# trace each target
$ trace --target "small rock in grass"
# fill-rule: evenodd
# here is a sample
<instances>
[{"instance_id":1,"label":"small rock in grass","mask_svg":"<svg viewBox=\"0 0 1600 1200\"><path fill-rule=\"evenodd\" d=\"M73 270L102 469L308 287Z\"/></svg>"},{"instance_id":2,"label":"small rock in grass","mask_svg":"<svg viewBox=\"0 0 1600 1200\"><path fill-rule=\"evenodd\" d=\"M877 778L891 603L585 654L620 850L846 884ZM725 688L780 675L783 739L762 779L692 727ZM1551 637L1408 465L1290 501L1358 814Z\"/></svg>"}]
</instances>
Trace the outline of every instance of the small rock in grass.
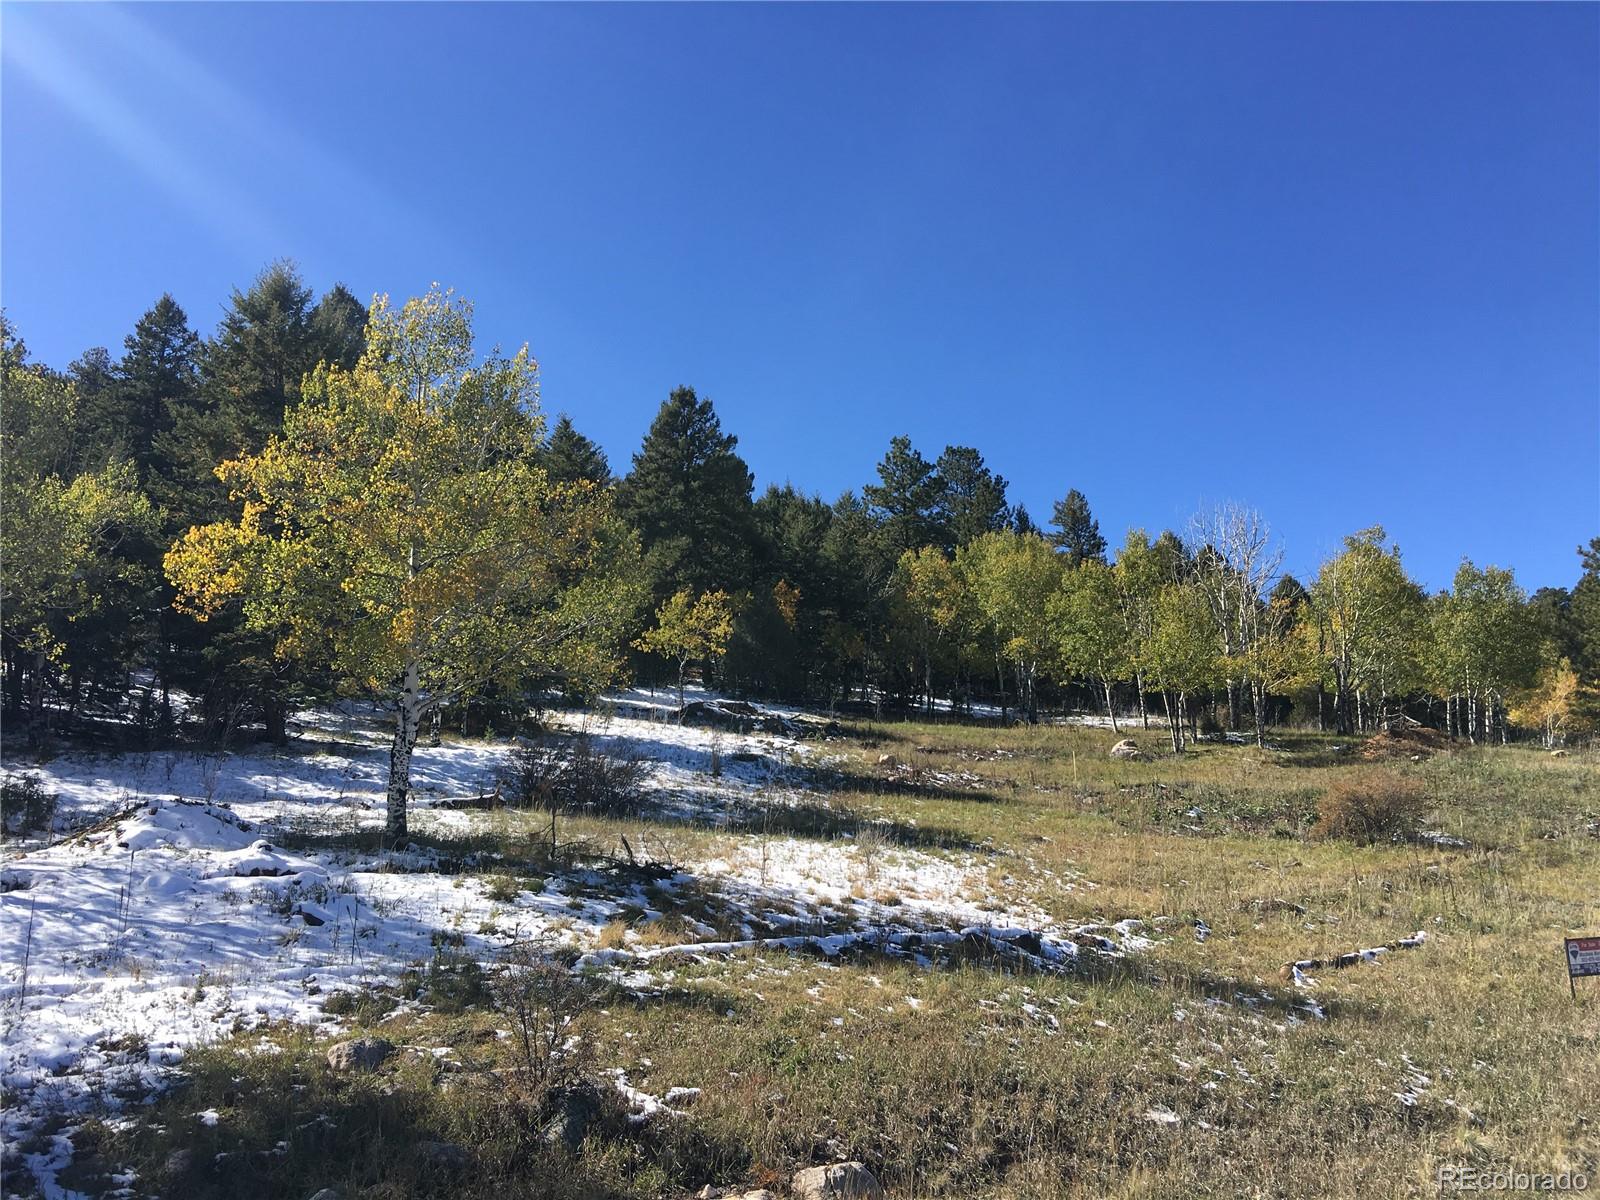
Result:
<instances>
[{"instance_id":1,"label":"small rock in grass","mask_svg":"<svg viewBox=\"0 0 1600 1200\"><path fill-rule=\"evenodd\" d=\"M470 1164L470 1154L466 1149L458 1144L449 1142L423 1141L418 1143L417 1149L424 1162L431 1167L452 1172L466 1169Z\"/></svg>"},{"instance_id":2,"label":"small rock in grass","mask_svg":"<svg viewBox=\"0 0 1600 1200\"><path fill-rule=\"evenodd\" d=\"M899 761L895 755L886 753L879 756L876 761L877 765L888 769L895 769L900 765Z\"/></svg>"},{"instance_id":3,"label":"small rock in grass","mask_svg":"<svg viewBox=\"0 0 1600 1200\"><path fill-rule=\"evenodd\" d=\"M790 1187L801 1200L832 1200L836 1198L849 1198L853 1200L882 1197L882 1188L873 1173L861 1162L853 1161L802 1169L793 1176Z\"/></svg>"},{"instance_id":4,"label":"small rock in grass","mask_svg":"<svg viewBox=\"0 0 1600 1200\"><path fill-rule=\"evenodd\" d=\"M395 1052L393 1045L383 1038L360 1038L337 1043L327 1051L327 1066L336 1071L373 1071Z\"/></svg>"},{"instance_id":5,"label":"small rock in grass","mask_svg":"<svg viewBox=\"0 0 1600 1200\"><path fill-rule=\"evenodd\" d=\"M547 1144L552 1146L563 1145L569 1151L575 1153L581 1148L589 1126L599 1111L599 1100L593 1090L585 1088L570 1088L563 1093L556 1116L546 1125L543 1136Z\"/></svg>"},{"instance_id":6,"label":"small rock in grass","mask_svg":"<svg viewBox=\"0 0 1600 1200\"><path fill-rule=\"evenodd\" d=\"M1117 743L1110 749L1109 756L1116 759L1137 760L1143 759L1144 755L1137 744L1133 739L1123 739Z\"/></svg>"},{"instance_id":7,"label":"small rock in grass","mask_svg":"<svg viewBox=\"0 0 1600 1200\"><path fill-rule=\"evenodd\" d=\"M176 1178L187 1175L193 1166L194 1156L193 1150L189 1148L179 1148L168 1154L164 1162L164 1171L167 1176Z\"/></svg>"},{"instance_id":8,"label":"small rock in grass","mask_svg":"<svg viewBox=\"0 0 1600 1200\"><path fill-rule=\"evenodd\" d=\"M308 1200L341 1200L340 1194L335 1188L323 1188L312 1195Z\"/></svg>"}]
</instances>

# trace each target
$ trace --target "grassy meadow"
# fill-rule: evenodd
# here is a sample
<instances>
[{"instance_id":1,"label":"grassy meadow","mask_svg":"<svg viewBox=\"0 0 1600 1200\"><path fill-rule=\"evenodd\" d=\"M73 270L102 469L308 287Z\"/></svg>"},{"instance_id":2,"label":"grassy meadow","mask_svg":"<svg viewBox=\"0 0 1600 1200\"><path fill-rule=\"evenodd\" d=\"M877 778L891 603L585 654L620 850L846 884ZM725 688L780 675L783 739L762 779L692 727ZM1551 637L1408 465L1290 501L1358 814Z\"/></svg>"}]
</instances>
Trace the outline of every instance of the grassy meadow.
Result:
<instances>
[{"instance_id":1,"label":"grassy meadow","mask_svg":"<svg viewBox=\"0 0 1600 1200\"><path fill-rule=\"evenodd\" d=\"M399 985L328 997L348 1036L373 1032L406 1049L371 1074L334 1074L322 1062L329 1042L300 1025L253 1029L193 1051L182 1084L148 1105L79 1132L77 1160L59 1182L95 1194L113 1163L134 1165L130 1195L305 1198L329 1186L341 1197L691 1196L704 1187L784 1190L795 1168L844 1158L865 1161L893 1197L1428 1196L1444 1165L1600 1175L1600 980L1569 996L1561 936L1600 930L1600 755L1469 747L1374 766L1338 738L1284 731L1267 748L1211 741L1172 756L1161 730L1133 731L1152 758L1110 760L1111 730L899 721L848 725L816 779L816 802L768 827L562 817L553 855L546 814L494 812L468 835L418 822L424 839L479 856L499 895L570 870L577 852L626 872L643 863L702 857L779 834L835 846L857 889L892 907L872 867L904 851L980 858L993 893L1064 924L1137 920L1149 946L1117 957L1086 952L1065 972L1029 972L980 949L942 955L929 967L859 947L839 957L761 948L660 960L646 978L523 973L536 1013L560 1017L564 1047L544 1055L522 1043L508 968L483 968L452 953L449 937ZM1424 836L1364 846L1314 833L1321 798L1338 781L1389 770L1421 786ZM612 1086L595 1087L576 1134L555 1097L619 1072L628 1085L658 1094L685 1087L676 1117L630 1121ZM635 943L706 940L692 930L735 924L713 898L680 888ZM1308 969L1310 988L1282 982L1283 964L1382 946L1420 930L1426 941L1347 968Z\"/></svg>"}]
</instances>

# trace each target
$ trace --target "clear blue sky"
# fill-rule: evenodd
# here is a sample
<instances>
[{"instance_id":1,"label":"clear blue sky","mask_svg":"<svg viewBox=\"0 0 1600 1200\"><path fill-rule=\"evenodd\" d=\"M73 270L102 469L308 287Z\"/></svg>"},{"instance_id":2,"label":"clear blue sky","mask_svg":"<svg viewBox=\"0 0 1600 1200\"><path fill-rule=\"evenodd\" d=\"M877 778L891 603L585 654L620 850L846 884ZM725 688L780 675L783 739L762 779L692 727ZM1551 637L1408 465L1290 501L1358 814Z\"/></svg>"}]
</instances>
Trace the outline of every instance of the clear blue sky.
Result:
<instances>
[{"instance_id":1,"label":"clear blue sky","mask_svg":"<svg viewBox=\"0 0 1600 1200\"><path fill-rule=\"evenodd\" d=\"M1306 576L1347 531L1382 522L1425 584L1444 586L1461 555L1513 567L1528 588L1576 579L1575 544L1600 532L1600 10L1584 5L913 6L5 6L3 12L3 301L37 358L61 366L89 345L119 346L138 314L167 289L209 333L228 293L275 256L294 257L311 284L412 295L436 279L475 299L484 340L533 345L549 410L567 409L624 470L657 404L680 382L711 396L758 477L833 495L868 480L891 435L906 432L931 456L948 443L976 444L1040 522L1069 486L1084 490L1113 543L1128 525L1176 526L1203 501L1241 499L1261 509L1287 542L1287 566Z\"/></svg>"}]
</instances>

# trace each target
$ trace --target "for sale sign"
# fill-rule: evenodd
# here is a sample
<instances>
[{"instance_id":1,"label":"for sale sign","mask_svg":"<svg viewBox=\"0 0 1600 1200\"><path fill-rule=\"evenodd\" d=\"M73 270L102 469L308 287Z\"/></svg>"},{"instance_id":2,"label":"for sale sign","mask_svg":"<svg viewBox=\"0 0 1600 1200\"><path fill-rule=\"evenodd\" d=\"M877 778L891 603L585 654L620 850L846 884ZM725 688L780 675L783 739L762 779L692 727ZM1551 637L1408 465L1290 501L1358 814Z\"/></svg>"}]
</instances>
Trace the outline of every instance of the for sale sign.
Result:
<instances>
[{"instance_id":1,"label":"for sale sign","mask_svg":"<svg viewBox=\"0 0 1600 1200\"><path fill-rule=\"evenodd\" d=\"M1600 976L1600 937L1566 938L1565 941L1569 976L1573 978L1592 976Z\"/></svg>"}]
</instances>

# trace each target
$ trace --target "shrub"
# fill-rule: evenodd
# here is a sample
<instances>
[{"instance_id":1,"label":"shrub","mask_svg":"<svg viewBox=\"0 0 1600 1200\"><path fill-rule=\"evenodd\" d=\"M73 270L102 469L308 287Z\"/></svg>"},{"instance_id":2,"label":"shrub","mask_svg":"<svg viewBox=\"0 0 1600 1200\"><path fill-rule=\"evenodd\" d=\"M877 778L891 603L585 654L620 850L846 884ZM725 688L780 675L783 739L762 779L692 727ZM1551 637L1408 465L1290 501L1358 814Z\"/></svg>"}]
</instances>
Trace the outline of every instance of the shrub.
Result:
<instances>
[{"instance_id":1,"label":"shrub","mask_svg":"<svg viewBox=\"0 0 1600 1200\"><path fill-rule=\"evenodd\" d=\"M489 985L495 1008L509 1018L524 1085L534 1094L540 1094L555 1085L575 1083L583 1071L583 1040L574 1036L572 1025L589 1004L590 997L580 981L563 964L543 954L539 947L522 945L508 949Z\"/></svg>"},{"instance_id":2,"label":"shrub","mask_svg":"<svg viewBox=\"0 0 1600 1200\"><path fill-rule=\"evenodd\" d=\"M55 814L58 798L56 794L46 792L36 775L30 773L21 775L8 775L0 784L0 811L4 833L8 837L18 836L34 830L48 830Z\"/></svg>"},{"instance_id":3,"label":"shrub","mask_svg":"<svg viewBox=\"0 0 1600 1200\"><path fill-rule=\"evenodd\" d=\"M1318 836L1346 838L1361 844L1409 838L1415 834L1425 809L1422 787L1416 781L1392 772L1373 771L1339 781L1328 788L1318 806L1318 820L1314 831Z\"/></svg>"},{"instance_id":4,"label":"shrub","mask_svg":"<svg viewBox=\"0 0 1600 1200\"><path fill-rule=\"evenodd\" d=\"M630 815L637 812L643 803L643 783L649 765L635 755L612 757L596 746L588 735L579 735L564 744L548 740L516 751L503 781L502 793L511 805L589 812L605 815Z\"/></svg>"}]
</instances>

